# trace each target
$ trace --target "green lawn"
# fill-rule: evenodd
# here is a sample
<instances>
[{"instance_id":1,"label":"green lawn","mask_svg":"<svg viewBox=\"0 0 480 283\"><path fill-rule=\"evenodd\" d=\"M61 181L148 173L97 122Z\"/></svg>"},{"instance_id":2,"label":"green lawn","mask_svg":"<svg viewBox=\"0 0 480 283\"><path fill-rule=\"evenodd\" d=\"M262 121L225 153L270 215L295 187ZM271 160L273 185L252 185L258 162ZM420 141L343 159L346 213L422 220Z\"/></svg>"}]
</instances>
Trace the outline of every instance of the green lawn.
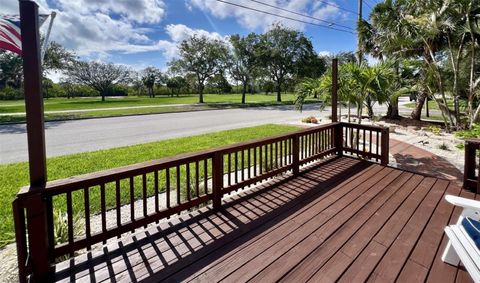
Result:
<instances>
[{"instance_id":1,"label":"green lawn","mask_svg":"<svg viewBox=\"0 0 480 283\"><path fill-rule=\"evenodd\" d=\"M50 158L47 160L48 174L49 180L54 180L92 172L175 155L231 144L293 131L299 129L295 126L277 125L264 125L255 127L232 130L156 142L138 145L117 148L86 153L82 153ZM0 202L0 246L13 240L13 218L11 208L12 201L19 189L23 186L28 185L28 162L0 165L0 191L2 195ZM113 200L114 196L106 197Z\"/></svg>"},{"instance_id":2,"label":"green lawn","mask_svg":"<svg viewBox=\"0 0 480 283\"><path fill-rule=\"evenodd\" d=\"M154 98L129 96L123 97L107 97L105 102L102 102L99 97L89 98L75 98L73 99L59 98L44 99L44 111L51 111L69 110L86 109L124 107L136 106L155 105L188 104L193 104L198 103L198 95L183 95L178 97L160 96ZM220 103L235 104L241 103L241 94L204 94L204 102L207 104L216 104ZM24 112L25 110L23 99L19 101L0 101L0 113L7 113ZM246 100L247 104L264 103L271 103L276 104L276 94L267 95L263 94L248 94ZM281 95L284 102L293 102L295 98L294 94L289 93Z\"/></svg>"},{"instance_id":3,"label":"green lawn","mask_svg":"<svg viewBox=\"0 0 480 283\"><path fill-rule=\"evenodd\" d=\"M432 109L439 110L438 104L434 100L430 100L428 103L429 109ZM405 103L405 107L410 108L415 108L416 104L415 102L411 102L406 104ZM466 106L466 101L462 100L460 102L460 108L461 110L465 108ZM449 108L453 109L453 102L452 100L448 100L447 103Z\"/></svg>"},{"instance_id":4,"label":"green lawn","mask_svg":"<svg viewBox=\"0 0 480 283\"><path fill-rule=\"evenodd\" d=\"M261 94L247 95L247 104L241 104L241 94L205 94L205 104L198 105L198 95L171 97L165 97L165 96L153 98L143 97L110 97L104 102L100 101L100 98L77 98L73 99L59 98L54 98L45 100L45 111L91 110L93 111L79 112L55 113L45 113L45 121L62 120L69 120L85 118L96 118L118 116L146 114L164 113L184 111L193 111L215 109L254 107L278 105L292 105L295 98L294 94L282 94L282 102L276 102L276 95L269 95ZM20 101L0 101L0 114L8 114L6 115L0 115L0 124L14 122L25 122L25 115L7 115L13 113L20 113L24 112L24 100ZM129 109L92 110L101 108L104 109L122 107L134 107L137 106L160 106L156 107ZM317 100L310 99L305 102L308 103L317 102ZM173 105L175 104L184 104L182 105Z\"/></svg>"}]
</instances>

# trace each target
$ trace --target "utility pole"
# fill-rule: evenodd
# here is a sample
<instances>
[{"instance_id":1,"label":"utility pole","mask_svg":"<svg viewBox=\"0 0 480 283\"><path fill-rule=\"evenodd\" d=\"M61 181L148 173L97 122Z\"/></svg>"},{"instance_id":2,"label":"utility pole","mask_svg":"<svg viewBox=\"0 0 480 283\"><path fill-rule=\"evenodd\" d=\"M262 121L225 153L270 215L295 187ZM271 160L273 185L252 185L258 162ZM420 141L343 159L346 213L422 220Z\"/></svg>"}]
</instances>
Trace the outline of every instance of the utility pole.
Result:
<instances>
[{"instance_id":1,"label":"utility pole","mask_svg":"<svg viewBox=\"0 0 480 283\"><path fill-rule=\"evenodd\" d=\"M358 26L359 24L362 20L362 14L363 0L358 0L358 11L357 30L357 58L359 66L362 62L363 56L361 49L361 40L358 31Z\"/></svg>"}]
</instances>

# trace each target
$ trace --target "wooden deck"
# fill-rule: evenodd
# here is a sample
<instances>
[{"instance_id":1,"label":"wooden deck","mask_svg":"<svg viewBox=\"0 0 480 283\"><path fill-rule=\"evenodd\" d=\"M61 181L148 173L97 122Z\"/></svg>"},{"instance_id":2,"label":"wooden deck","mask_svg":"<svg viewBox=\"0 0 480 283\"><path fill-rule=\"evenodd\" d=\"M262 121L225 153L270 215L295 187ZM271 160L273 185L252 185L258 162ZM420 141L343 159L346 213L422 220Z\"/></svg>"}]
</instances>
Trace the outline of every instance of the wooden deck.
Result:
<instances>
[{"instance_id":1,"label":"wooden deck","mask_svg":"<svg viewBox=\"0 0 480 283\"><path fill-rule=\"evenodd\" d=\"M77 280L81 282L133 282L137 281L156 282L162 281L241 282L247 281L258 282L286 281L291 282L361 282L365 281L386 282L470 282L470 277L463 269L444 264L440 259L446 241L443 231L444 226L457 218L460 211L442 200L445 194L461 195L472 199L476 196L445 180L415 174L346 157L330 160L312 168L295 179L288 176L224 199L223 209L215 213L206 206L201 210L149 228L118 244L110 245L103 250L82 255L56 266L56 280L66 282Z\"/></svg>"}]
</instances>

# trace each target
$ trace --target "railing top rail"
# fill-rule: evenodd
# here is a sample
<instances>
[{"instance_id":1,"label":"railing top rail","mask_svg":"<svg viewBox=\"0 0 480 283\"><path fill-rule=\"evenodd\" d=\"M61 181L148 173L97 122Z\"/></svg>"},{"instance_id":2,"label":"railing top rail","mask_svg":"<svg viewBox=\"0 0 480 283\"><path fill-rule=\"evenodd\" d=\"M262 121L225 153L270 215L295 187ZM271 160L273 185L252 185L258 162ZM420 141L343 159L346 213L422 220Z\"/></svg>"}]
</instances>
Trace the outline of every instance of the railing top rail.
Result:
<instances>
[{"instance_id":1,"label":"railing top rail","mask_svg":"<svg viewBox=\"0 0 480 283\"><path fill-rule=\"evenodd\" d=\"M376 130L381 131L387 129L387 127L376 125L369 125L353 123L341 122L342 126L352 127L355 128L369 130Z\"/></svg>"},{"instance_id":2,"label":"railing top rail","mask_svg":"<svg viewBox=\"0 0 480 283\"><path fill-rule=\"evenodd\" d=\"M112 182L116 180L151 172L195 161L210 158L217 153L221 153L226 154L240 150L262 145L281 140L291 138L297 135L306 134L320 130L334 127L341 124L336 122L305 129L286 134L234 144L206 150L178 155L144 162L115 168L95 172L52 181L48 182L44 188L37 188L23 187L17 195L22 197L42 191L49 194L57 194L73 188L80 188L98 185L104 183Z\"/></svg>"},{"instance_id":3,"label":"railing top rail","mask_svg":"<svg viewBox=\"0 0 480 283\"><path fill-rule=\"evenodd\" d=\"M466 139L465 142L473 145L480 145L480 138L468 138L470 139Z\"/></svg>"}]
</instances>

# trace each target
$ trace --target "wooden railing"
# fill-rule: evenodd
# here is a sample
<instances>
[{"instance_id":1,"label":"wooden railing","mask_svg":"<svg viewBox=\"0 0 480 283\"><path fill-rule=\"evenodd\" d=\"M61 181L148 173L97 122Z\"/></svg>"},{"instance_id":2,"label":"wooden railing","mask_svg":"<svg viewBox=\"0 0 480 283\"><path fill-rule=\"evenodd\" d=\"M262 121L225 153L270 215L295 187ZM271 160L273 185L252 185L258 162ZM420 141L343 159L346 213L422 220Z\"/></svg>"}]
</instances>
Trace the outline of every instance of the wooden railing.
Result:
<instances>
[{"instance_id":1,"label":"wooden railing","mask_svg":"<svg viewBox=\"0 0 480 283\"><path fill-rule=\"evenodd\" d=\"M464 187L473 191L480 194L480 179L479 168L480 162L479 158L480 154L479 155L480 147L480 139L469 139L465 141L465 151L464 174Z\"/></svg>"},{"instance_id":2,"label":"wooden railing","mask_svg":"<svg viewBox=\"0 0 480 283\"><path fill-rule=\"evenodd\" d=\"M186 210L210 204L216 209L221 208L223 195L246 188L279 175L288 173L294 176L300 173L308 164L330 156L352 155L360 158L379 162L385 166L388 162L388 129L372 126L341 123L333 123L299 131L294 133L188 154L151 161L51 182L43 188L23 188L13 203L20 281L26 281L33 273L32 281L45 277L55 260L63 256L74 256L79 250L90 250L95 244L105 244L108 239L117 237ZM59 218L66 223L66 240L61 242L54 238L54 227ZM35 231L46 231L40 235Z\"/></svg>"}]
</instances>

